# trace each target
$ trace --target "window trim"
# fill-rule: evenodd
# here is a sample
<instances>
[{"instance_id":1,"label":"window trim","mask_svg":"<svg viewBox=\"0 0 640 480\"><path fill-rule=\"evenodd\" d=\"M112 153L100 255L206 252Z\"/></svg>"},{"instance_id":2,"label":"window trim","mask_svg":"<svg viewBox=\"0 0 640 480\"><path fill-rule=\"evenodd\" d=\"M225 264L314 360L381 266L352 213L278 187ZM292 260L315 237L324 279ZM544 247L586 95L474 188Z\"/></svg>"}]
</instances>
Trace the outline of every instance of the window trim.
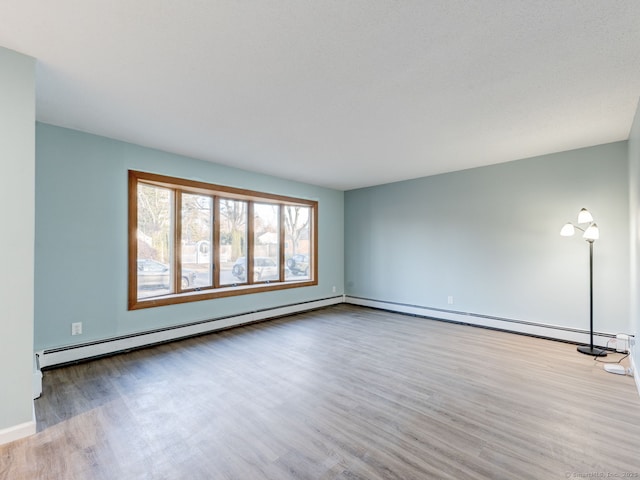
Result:
<instances>
[{"instance_id":1,"label":"window trim","mask_svg":"<svg viewBox=\"0 0 640 480\"><path fill-rule=\"evenodd\" d=\"M219 185L145 172L128 170L128 310L134 310L242 295L318 285L318 201L309 200ZM213 271L212 287L201 290L189 290L157 297L139 298L137 284L138 279L137 268L138 244L137 232L138 218L137 190L139 182L174 190L173 201L174 220L172 224L174 245L179 245L181 222L181 196L175 191L212 196L215 220L219 211L220 198L248 201L247 264L247 282L253 278L253 259L254 255L252 234L253 230L253 203L270 203L282 206L293 205L309 207L311 211L310 227L311 251L311 263L310 280L273 281L268 283L250 283L231 286L218 286L219 272ZM279 261L280 279L285 277L285 244L286 234L283 220L284 208L280 208L279 229L280 248ZM212 265L219 265L219 249L220 231L218 222L213 222ZM181 249L176 247L172 262L173 281L178 283L181 275Z\"/></svg>"}]
</instances>

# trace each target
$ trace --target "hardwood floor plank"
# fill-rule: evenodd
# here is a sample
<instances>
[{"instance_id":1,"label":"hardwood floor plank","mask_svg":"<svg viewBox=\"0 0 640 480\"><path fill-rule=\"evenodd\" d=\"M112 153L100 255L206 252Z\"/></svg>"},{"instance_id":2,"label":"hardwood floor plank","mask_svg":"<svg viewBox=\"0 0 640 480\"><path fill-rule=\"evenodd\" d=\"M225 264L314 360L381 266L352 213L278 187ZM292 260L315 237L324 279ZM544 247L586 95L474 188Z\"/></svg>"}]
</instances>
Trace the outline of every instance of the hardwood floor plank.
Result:
<instances>
[{"instance_id":1,"label":"hardwood floor plank","mask_svg":"<svg viewBox=\"0 0 640 480\"><path fill-rule=\"evenodd\" d=\"M44 372L43 396L36 401L38 434L0 447L0 479L322 479L550 479L590 473L614 474L640 473L640 399L632 378L608 374L594 360L576 352L574 345L346 305L332 307Z\"/></svg>"}]
</instances>

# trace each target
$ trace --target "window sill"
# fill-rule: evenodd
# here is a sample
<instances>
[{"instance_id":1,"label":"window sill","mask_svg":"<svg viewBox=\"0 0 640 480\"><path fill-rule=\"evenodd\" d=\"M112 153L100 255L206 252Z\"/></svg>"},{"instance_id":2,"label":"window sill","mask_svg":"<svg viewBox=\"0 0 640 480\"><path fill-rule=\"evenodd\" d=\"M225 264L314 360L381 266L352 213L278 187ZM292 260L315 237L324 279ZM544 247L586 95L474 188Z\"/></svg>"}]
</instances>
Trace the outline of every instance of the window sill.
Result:
<instances>
[{"instance_id":1,"label":"window sill","mask_svg":"<svg viewBox=\"0 0 640 480\"><path fill-rule=\"evenodd\" d=\"M223 287L213 289L196 291L194 290L176 294L170 294L159 297L152 297L140 299L135 298L129 300L128 310L134 310L185 303L235 296L243 295L310 286L315 286L319 282L312 280L304 280L302 281L294 281L265 283L250 285L242 285Z\"/></svg>"}]
</instances>

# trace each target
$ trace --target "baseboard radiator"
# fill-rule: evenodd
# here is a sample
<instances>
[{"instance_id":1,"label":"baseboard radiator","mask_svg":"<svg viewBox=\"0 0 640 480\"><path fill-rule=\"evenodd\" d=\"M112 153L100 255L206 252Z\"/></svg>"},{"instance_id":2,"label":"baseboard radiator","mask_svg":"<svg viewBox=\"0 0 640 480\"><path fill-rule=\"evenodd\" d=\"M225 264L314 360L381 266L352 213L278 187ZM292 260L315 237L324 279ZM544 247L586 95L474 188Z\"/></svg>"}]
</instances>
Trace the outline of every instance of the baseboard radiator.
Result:
<instances>
[{"instance_id":1,"label":"baseboard radiator","mask_svg":"<svg viewBox=\"0 0 640 480\"><path fill-rule=\"evenodd\" d=\"M42 375L40 370L91 359L99 357L222 330L343 303L362 306L441 321L446 321L574 343L589 344L589 332L585 330L464 312L343 295L243 313L231 316L215 318L203 321L112 338L64 347L37 351L34 373L34 399L41 395L42 387ZM601 347L609 347L609 343L616 338L615 334L594 332L594 344ZM636 367L632 362L637 387L640 394L640 377Z\"/></svg>"},{"instance_id":2,"label":"baseboard radiator","mask_svg":"<svg viewBox=\"0 0 640 480\"><path fill-rule=\"evenodd\" d=\"M249 312L171 327L63 347L43 350L36 352L38 370L85 360L93 358L212 332L341 303L357 305L433 319L453 322L507 331L545 338L585 344L589 344L589 332L585 330L464 312L350 296L339 296ZM616 334L594 332L594 344L601 347L607 347Z\"/></svg>"},{"instance_id":3,"label":"baseboard radiator","mask_svg":"<svg viewBox=\"0 0 640 480\"><path fill-rule=\"evenodd\" d=\"M589 344L589 330L584 330L492 316L401 303L378 300L346 295L345 303L363 306L437 320L446 321L528 335L532 336L581 344ZM612 339L616 338L616 334L594 332L594 345L607 348Z\"/></svg>"},{"instance_id":4,"label":"baseboard radiator","mask_svg":"<svg viewBox=\"0 0 640 480\"><path fill-rule=\"evenodd\" d=\"M344 302L344 297L342 295L333 297L254 311L171 327L105 339L97 341L57 348L41 350L36 352L36 360L40 370L49 368L149 346L195 336L262 321L320 308ZM34 396L36 391L34 386Z\"/></svg>"}]
</instances>

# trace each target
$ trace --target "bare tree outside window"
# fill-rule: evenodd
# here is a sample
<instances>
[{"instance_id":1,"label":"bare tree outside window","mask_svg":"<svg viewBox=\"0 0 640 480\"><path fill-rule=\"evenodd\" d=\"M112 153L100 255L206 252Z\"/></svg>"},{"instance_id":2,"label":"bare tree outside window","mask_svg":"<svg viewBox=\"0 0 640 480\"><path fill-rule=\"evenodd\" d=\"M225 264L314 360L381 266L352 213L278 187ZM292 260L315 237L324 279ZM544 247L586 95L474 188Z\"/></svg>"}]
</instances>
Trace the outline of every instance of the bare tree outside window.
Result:
<instances>
[{"instance_id":1,"label":"bare tree outside window","mask_svg":"<svg viewBox=\"0 0 640 480\"><path fill-rule=\"evenodd\" d=\"M207 287L213 284L212 258L210 254L212 242L213 200L211 196L182 193L181 198L182 209L181 216L182 233L181 238L181 264L182 268L181 285L182 289Z\"/></svg>"},{"instance_id":2,"label":"bare tree outside window","mask_svg":"<svg viewBox=\"0 0 640 480\"><path fill-rule=\"evenodd\" d=\"M235 261L238 257L246 254L247 216L247 202L227 199L220 199L221 234L221 243L231 245L231 260Z\"/></svg>"},{"instance_id":3,"label":"bare tree outside window","mask_svg":"<svg viewBox=\"0 0 640 480\"><path fill-rule=\"evenodd\" d=\"M139 183L137 191L138 208L137 231L137 292L138 298L142 298L174 292L173 277L171 267L173 254L171 233L172 227L172 218L173 192L169 189Z\"/></svg>"},{"instance_id":4,"label":"bare tree outside window","mask_svg":"<svg viewBox=\"0 0 640 480\"><path fill-rule=\"evenodd\" d=\"M279 219L280 205L256 203L254 205L254 282L276 281L280 278L279 266L280 248L280 230Z\"/></svg>"},{"instance_id":5,"label":"bare tree outside window","mask_svg":"<svg viewBox=\"0 0 640 480\"><path fill-rule=\"evenodd\" d=\"M305 206L298 206L286 205L284 209L285 236L286 240L285 251L287 271L287 278L297 277L310 278L311 266L310 231L311 209Z\"/></svg>"},{"instance_id":6,"label":"bare tree outside window","mask_svg":"<svg viewBox=\"0 0 640 480\"><path fill-rule=\"evenodd\" d=\"M287 237L287 241L291 243L291 255L297 254L301 237L305 237L308 239L310 216L308 207L294 206L287 205L285 208L285 229Z\"/></svg>"},{"instance_id":7,"label":"bare tree outside window","mask_svg":"<svg viewBox=\"0 0 640 480\"><path fill-rule=\"evenodd\" d=\"M247 240L248 232L247 228L248 208L248 203L245 201L221 198L219 203L220 233L219 257L220 259L220 285L226 285L240 283L244 283L246 279L243 275L246 269L246 262L241 259L246 259L247 247Z\"/></svg>"}]
</instances>

